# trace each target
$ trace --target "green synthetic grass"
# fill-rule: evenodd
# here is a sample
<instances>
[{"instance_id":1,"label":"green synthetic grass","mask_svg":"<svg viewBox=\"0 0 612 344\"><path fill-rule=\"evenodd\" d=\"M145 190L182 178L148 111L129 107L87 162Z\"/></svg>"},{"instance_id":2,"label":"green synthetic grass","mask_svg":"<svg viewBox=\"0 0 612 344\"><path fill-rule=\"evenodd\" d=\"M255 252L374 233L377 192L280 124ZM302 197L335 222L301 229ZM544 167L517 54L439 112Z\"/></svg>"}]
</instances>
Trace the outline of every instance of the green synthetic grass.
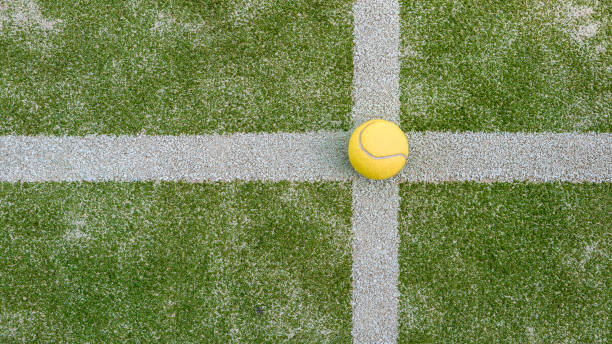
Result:
<instances>
[{"instance_id":1,"label":"green synthetic grass","mask_svg":"<svg viewBox=\"0 0 612 344\"><path fill-rule=\"evenodd\" d=\"M612 234L610 230L612 209L612 184L606 184L445 183L441 184L403 184L400 188L401 199L400 226L400 343L606 343L610 337L610 316L612 312L612 258Z\"/></svg>"},{"instance_id":2,"label":"green synthetic grass","mask_svg":"<svg viewBox=\"0 0 612 344\"><path fill-rule=\"evenodd\" d=\"M279 131L348 130L351 124L352 50L351 0L244 1L232 0L119 1L109 0L0 0L0 134L51 134L55 135L114 134L158 134Z\"/></svg>"},{"instance_id":3,"label":"green synthetic grass","mask_svg":"<svg viewBox=\"0 0 612 344\"><path fill-rule=\"evenodd\" d=\"M401 0L401 125L404 130L473 131L591 131L612 132L612 56L610 52L612 39L612 7L610 1L550 1L426 0L413 1Z\"/></svg>"},{"instance_id":4,"label":"green synthetic grass","mask_svg":"<svg viewBox=\"0 0 612 344\"><path fill-rule=\"evenodd\" d=\"M234 183L198 184L176 183L72 183L0 184L0 343L23 342L220 342L350 342L351 314L350 302L351 246L350 234L351 200L350 183Z\"/></svg>"}]
</instances>

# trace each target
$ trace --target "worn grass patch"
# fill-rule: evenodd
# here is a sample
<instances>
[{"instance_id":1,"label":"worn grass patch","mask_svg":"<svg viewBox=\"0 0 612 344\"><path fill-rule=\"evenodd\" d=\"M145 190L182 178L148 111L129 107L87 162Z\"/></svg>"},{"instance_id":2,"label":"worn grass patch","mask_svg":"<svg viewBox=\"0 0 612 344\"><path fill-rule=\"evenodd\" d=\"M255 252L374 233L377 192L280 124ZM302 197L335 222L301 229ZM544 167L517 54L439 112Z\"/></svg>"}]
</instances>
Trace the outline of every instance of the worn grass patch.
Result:
<instances>
[{"instance_id":1,"label":"worn grass patch","mask_svg":"<svg viewBox=\"0 0 612 344\"><path fill-rule=\"evenodd\" d=\"M400 237L400 343L606 343L610 336L610 315L612 311L612 297L609 291L612 286L612 235L610 231L612 207L612 184L607 184L444 183L440 184L402 184L401 189Z\"/></svg>"},{"instance_id":2,"label":"worn grass patch","mask_svg":"<svg viewBox=\"0 0 612 344\"><path fill-rule=\"evenodd\" d=\"M351 314L350 302L351 246L350 234L351 200L350 184L330 183L234 183L198 184L176 183L110 183L74 183L0 184L0 342L279 342L289 340L297 342L350 342Z\"/></svg>"},{"instance_id":3,"label":"worn grass patch","mask_svg":"<svg viewBox=\"0 0 612 344\"><path fill-rule=\"evenodd\" d=\"M0 0L0 134L51 134L55 135L114 134L176 134L180 133L309 131L322 129L348 130L350 123L352 75L352 2L347 0L300 0L296 1L266 0L193 1L189 0L163 1Z\"/></svg>"},{"instance_id":4,"label":"worn grass patch","mask_svg":"<svg viewBox=\"0 0 612 344\"><path fill-rule=\"evenodd\" d=\"M401 125L404 130L475 131L597 131L612 132L612 87L611 20L612 9L610 2L593 0L577 1L466 1L401 1Z\"/></svg>"}]
</instances>

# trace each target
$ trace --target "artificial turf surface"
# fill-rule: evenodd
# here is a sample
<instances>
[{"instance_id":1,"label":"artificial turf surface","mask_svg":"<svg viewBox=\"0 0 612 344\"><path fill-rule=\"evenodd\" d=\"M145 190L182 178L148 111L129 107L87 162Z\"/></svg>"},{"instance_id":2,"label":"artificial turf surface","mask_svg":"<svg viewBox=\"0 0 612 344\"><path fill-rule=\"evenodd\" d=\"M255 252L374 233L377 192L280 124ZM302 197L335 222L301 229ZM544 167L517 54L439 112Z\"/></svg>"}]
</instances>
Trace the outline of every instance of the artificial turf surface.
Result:
<instances>
[{"instance_id":1,"label":"artificial turf surface","mask_svg":"<svg viewBox=\"0 0 612 344\"><path fill-rule=\"evenodd\" d=\"M401 184L401 209L399 218L400 246L400 313L400 343L607 343L610 338L610 316L612 312L612 258L612 233L610 229L612 209L612 184L587 184L554 183L548 184L513 183L456 183L426 184Z\"/></svg>"},{"instance_id":2,"label":"artificial turf surface","mask_svg":"<svg viewBox=\"0 0 612 344\"><path fill-rule=\"evenodd\" d=\"M400 81L401 103L401 126L404 130L429 131L589 131L612 132L612 56L610 52L612 40L612 6L610 1L568 1L510 0L504 1L474 0L423 0L415 1L401 0L401 68Z\"/></svg>"},{"instance_id":3,"label":"artificial turf surface","mask_svg":"<svg viewBox=\"0 0 612 344\"><path fill-rule=\"evenodd\" d=\"M350 183L226 183L204 184L139 182L135 183L60 183L0 184L0 342L211 342L350 342L351 316L350 296L351 276L351 194Z\"/></svg>"},{"instance_id":4,"label":"artificial turf surface","mask_svg":"<svg viewBox=\"0 0 612 344\"><path fill-rule=\"evenodd\" d=\"M107 134L194 134L232 132L297 132L319 130L348 130L351 124L352 50L352 0L245 1L231 0L120 1L110 0L0 0L0 134L41 134L64 135Z\"/></svg>"}]
</instances>

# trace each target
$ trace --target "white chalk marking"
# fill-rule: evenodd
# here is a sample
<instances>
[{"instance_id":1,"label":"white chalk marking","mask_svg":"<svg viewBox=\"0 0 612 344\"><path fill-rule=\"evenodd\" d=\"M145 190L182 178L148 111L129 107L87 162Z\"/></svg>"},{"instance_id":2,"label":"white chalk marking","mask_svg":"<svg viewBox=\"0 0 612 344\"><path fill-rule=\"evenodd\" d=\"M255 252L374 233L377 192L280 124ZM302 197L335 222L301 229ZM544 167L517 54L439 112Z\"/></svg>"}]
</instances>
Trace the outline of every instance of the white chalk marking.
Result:
<instances>
[{"instance_id":1,"label":"white chalk marking","mask_svg":"<svg viewBox=\"0 0 612 344\"><path fill-rule=\"evenodd\" d=\"M406 165L398 177L400 182L421 182L468 181L498 182L526 181L546 182L557 181L582 182L612 182L612 134L607 133L463 133L426 132L406 134L412 148Z\"/></svg>"},{"instance_id":2,"label":"white chalk marking","mask_svg":"<svg viewBox=\"0 0 612 344\"><path fill-rule=\"evenodd\" d=\"M65 181L136 181L155 180L200 182L246 180L280 181L285 180L313 181L324 180L328 181L347 180L355 176L346 157L347 134L335 132L318 132L305 134L290 133L270 134L245 134L190 136L89 136L85 137L13 136L0 136L0 181L16 182Z\"/></svg>"},{"instance_id":3,"label":"white chalk marking","mask_svg":"<svg viewBox=\"0 0 612 344\"><path fill-rule=\"evenodd\" d=\"M299 134L251 134L184 136L117 136L58 137L40 136L0 136L0 182L87 181L119 181L158 180L203 182L208 181L255 180L270 181L344 181L361 179L351 167L346 152L349 132L318 132ZM407 134L411 149L406 166L393 181L400 182L484 181L489 182L533 181L538 182L564 181L575 182L612 182L612 133L461 133L425 132Z\"/></svg>"},{"instance_id":4,"label":"white chalk marking","mask_svg":"<svg viewBox=\"0 0 612 344\"><path fill-rule=\"evenodd\" d=\"M399 239L398 230L399 189L395 179L383 181L373 181L357 176L353 183L353 267L352 271L353 287L352 301L353 311L353 325L352 334L354 343L393 343L397 342L399 293L397 285L399 275L398 254ZM380 118L398 123L400 102L399 95L399 41L400 37L399 12L399 4L397 0L356 0L353 8L354 26L353 123L355 127L366 121L376 118Z\"/></svg>"}]
</instances>

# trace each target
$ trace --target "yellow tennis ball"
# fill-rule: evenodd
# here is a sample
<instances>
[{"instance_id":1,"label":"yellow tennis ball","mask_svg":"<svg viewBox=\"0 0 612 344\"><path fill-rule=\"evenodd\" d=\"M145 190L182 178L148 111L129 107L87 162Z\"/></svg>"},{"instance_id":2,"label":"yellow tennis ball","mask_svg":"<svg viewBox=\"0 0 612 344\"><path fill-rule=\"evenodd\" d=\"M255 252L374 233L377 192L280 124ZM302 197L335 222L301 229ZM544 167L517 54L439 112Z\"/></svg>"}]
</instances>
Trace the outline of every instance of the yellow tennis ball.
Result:
<instances>
[{"instance_id":1,"label":"yellow tennis ball","mask_svg":"<svg viewBox=\"0 0 612 344\"><path fill-rule=\"evenodd\" d=\"M348 146L348 153L350 161L355 170L364 176L371 179L387 179L397 174L405 165L409 152L409 147L407 139L404 133L397 125L392 122L380 119L374 119L361 124L353 133L350 138Z\"/></svg>"}]
</instances>

